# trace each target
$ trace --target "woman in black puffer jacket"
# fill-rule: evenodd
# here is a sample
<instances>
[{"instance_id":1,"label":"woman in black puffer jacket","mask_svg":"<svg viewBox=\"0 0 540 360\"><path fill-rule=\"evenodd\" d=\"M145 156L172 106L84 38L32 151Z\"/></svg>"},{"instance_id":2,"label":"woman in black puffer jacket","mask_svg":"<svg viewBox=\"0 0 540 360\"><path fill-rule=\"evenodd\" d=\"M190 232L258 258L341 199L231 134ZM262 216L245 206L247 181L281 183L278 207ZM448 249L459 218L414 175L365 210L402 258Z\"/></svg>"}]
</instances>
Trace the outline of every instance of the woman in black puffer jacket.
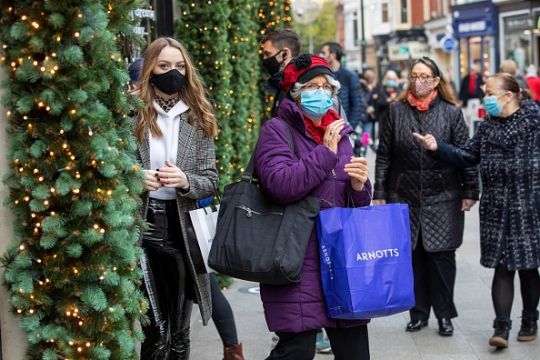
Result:
<instances>
[{"instance_id":1,"label":"woman in black puffer jacket","mask_svg":"<svg viewBox=\"0 0 540 360\"><path fill-rule=\"evenodd\" d=\"M464 224L464 212L473 206L479 195L477 171L475 167L461 170L439 159L425 149L413 138L412 133L431 133L451 144L464 145L468 139L468 129L464 121L463 116L437 66L431 59L424 57L415 61L410 70L408 91L396 102L391 104L387 115L381 122L381 131L376 163L376 177L374 200L375 204L392 203L407 203L409 207L412 239L416 305L410 312L410 321L405 329L412 332L418 331L427 324L432 306L438 320L439 335L450 336L454 333L451 319L458 315L453 300L453 293L456 274L455 251L462 243Z\"/></svg>"}]
</instances>

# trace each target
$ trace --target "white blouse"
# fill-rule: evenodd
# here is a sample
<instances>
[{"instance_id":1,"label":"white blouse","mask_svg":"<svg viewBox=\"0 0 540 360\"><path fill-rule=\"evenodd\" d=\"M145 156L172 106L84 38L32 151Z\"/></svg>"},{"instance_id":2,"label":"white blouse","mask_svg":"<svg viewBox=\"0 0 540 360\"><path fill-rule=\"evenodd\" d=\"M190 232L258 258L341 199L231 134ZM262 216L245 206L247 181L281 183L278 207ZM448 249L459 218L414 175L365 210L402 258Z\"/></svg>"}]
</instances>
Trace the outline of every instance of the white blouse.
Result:
<instances>
[{"instance_id":1,"label":"white blouse","mask_svg":"<svg viewBox=\"0 0 540 360\"><path fill-rule=\"evenodd\" d=\"M157 113L157 124L162 132L163 136L158 138L150 134L149 140L150 154L150 165L152 170L156 170L164 166L166 160L176 165L177 155L180 120L180 116L190 108L181 100L172 108L166 113L155 101L153 105ZM153 198L165 200L171 200L176 199L176 189L162 187L155 191L150 191L149 196Z\"/></svg>"}]
</instances>

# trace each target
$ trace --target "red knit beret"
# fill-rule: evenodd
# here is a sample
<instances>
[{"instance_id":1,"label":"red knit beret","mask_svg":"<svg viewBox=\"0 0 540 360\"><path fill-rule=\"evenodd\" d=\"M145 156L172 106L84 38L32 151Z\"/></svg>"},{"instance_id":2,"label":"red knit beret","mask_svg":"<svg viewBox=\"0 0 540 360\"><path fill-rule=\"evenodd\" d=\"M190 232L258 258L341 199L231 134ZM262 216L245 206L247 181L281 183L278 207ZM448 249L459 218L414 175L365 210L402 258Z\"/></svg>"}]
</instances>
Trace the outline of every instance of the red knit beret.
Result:
<instances>
[{"instance_id":1,"label":"red knit beret","mask_svg":"<svg viewBox=\"0 0 540 360\"><path fill-rule=\"evenodd\" d=\"M303 54L293 59L283 70L283 76L280 84L282 89L286 92L290 91L295 82L304 83L319 75L329 75L334 78L334 75L327 60L320 56L311 54Z\"/></svg>"}]
</instances>

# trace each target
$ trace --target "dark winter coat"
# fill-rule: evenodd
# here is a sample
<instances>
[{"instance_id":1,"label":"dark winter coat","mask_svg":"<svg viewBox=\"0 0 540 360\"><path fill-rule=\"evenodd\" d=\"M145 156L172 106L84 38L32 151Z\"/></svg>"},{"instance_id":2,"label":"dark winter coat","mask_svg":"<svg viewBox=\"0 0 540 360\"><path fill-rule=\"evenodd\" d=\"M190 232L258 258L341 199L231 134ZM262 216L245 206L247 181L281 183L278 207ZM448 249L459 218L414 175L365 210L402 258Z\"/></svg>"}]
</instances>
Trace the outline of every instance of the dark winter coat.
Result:
<instances>
[{"instance_id":1,"label":"dark winter coat","mask_svg":"<svg viewBox=\"0 0 540 360\"><path fill-rule=\"evenodd\" d=\"M423 134L428 133L453 144L464 145L468 139L468 129L464 121L461 109L437 98L430 105L430 109L422 113L403 100L390 105L389 112L381 123L380 141L376 161L376 177L374 199L385 199L389 203L407 203L409 207L413 248L415 249L420 230L425 249L429 252L456 250L462 243L464 224L464 216L461 210L462 199L478 199L479 192L477 169L473 167L462 171L439 159L432 153L423 149L411 133L416 132Z\"/></svg>"},{"instance_id":2,"label":"dark winter coat","mask_svg":"<svg viewBox=\"0 0 540 360\"><path fill-rule=\"evenodd\" d=\"M468 101L471 99L478 99L482 98L484 94L482 90L482 86L485 85L481 75L478 74L476 79L474 91L471 93L469 88L469 84L471 75L467 74L462 80L460 86L459 99L463 102L463 106L467 106Z\"/></svg>"},{"instance_id":3,"label":"dark winter coat","mask_svg":"<svg viewBox=\"0 0 540 360\"><path fill-rule=\"evenodd\" d=\"M186 212L197 208L196 200L207 197L213 194L217 186L218 177L216 168L213 141L206 136L202 128L192 126L188 121L188 113L186 112L180 115L180 123L178 141L176 166L184 171L191 187L188 192L177 189L177 205L184 244L186 249L190 248L186 231ZM211 303L209 279L207 273L199 273L196 269L192 258L188 250L186 266L194 281L195 301L199 306L203 323L206 324L211 316ZM150 169L150 148L147 134L145 141L137 141L137 155L144 169ZM146 220L149 199L147 191L142 196L143 203L141 210L142 217Z\"/></svg>"},{"instance_id":4,"label":"dark winter coat","mask_svg":"<svg viewBox=\"0 0 540 360\"><path fill-rule=\"evenodd\" d=\"M354 130L357 125L362 123L368 120L367 117L366 107L360 85L360 81L358 75L342 66L335 73L335 79L339 81L341 86L338 95L342 106L345 112L348 121L351 125Z\"/></svg>"},{"instance_id":5,"label":"dark winter coat","mask_svg":"<svg viewBox=\"0 0 540 360\"><path fill-rule=\"evenodd\" d=\"M540 109L533 101L527 101L512 115L506 118L487 118L480 126L475 136L463 147L457 148L441 142L436 154L441 158L457 166L468 166L479 164L482 182L482 193L480 208L481 262L484 267L494 268L503 263L510 270L534 269L540 267Z\"/></svg>"},{"instance_id":6,"label":"dark winter coat","mask_svg":"<svg viewBox=\"0 0 540 360\"><path fill-rule=\"evenodd\" d=\"M344 165L349 162L353 152L352 147L347 135L352 129L348 126L341 132L342 138L339 144L337 155L324 146L317 143L306 132L303 121L303 113L293 101L285 99L280 106L278 115L280 119L272 118L261 127L260 136L255 152L255 166L264 190L271 199L282 204L293 203L307 196L315 196L321 200L321 209L338 206L344 206L350 193L356 206L367 205L370 201L371 186L368 181L362 192L354 191L350 184L350 178L344 171ZM271 331L292 332L299 332L326 327L338 327L338 322L327 317L321 285L319 255L315 229L313 229L305 255L302 280L297 284L280 286L270 285L261 285L261 292L267 324ZM291 153L286 127L288 123L294 143L295 154ZM358 321L339 321L340 326L351 326L366 323Z\"/></svg>"}]
</instances>

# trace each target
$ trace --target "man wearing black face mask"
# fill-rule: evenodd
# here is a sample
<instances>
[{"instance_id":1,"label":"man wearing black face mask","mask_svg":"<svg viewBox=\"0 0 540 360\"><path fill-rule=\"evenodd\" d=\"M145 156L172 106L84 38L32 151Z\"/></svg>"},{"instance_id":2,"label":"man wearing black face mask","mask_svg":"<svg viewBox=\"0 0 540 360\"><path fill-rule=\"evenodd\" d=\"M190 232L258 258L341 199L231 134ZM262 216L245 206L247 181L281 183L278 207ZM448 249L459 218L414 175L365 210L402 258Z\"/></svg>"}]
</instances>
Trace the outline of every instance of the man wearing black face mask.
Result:
<instances>
[{"instance_id":1,"label":"man wearing black face mask","mask_svg":"<svg viewBox=\"0 0 540 360\"><path fill-rule=\"evenodd\" d=\"M271 112L272 117L276 116L279 103L285 98L286 93L281 90L279 84L282 77L282 71L291 60L299 55L301 47L301 40L299 35L293 29L280 29L266 35L261 42L262 60L262 64L266 71L270 76L267 82L268 86L275 91L274 102Z\"/></svg>"}]
</instances>

